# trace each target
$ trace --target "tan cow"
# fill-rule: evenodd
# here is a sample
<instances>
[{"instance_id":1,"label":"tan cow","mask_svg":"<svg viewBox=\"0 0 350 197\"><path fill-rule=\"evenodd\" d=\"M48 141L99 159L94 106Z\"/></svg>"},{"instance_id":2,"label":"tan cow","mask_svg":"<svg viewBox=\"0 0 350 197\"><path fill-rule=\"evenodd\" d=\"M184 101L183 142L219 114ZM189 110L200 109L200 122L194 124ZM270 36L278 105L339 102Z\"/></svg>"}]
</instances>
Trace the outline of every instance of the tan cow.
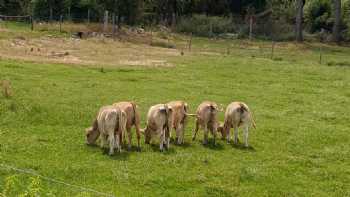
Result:
<instances>
[{"instance_id":1,"label":"tan cow","mask_svg":"<svg viewBox=\"0 0 350 197\"><path fill-rule=\"evenodd\" d=\"M138 108L136 104L133 102L119 102L112 105L119 108L126 113L127 118L126 129L126 130L128 134L128 147L129 151L131 149L132 135L131 130L132 126L135 126L136 135L137 139L137 146L139 151L141 150L140 141L141 136L140 131L140 116L137 108ZM124 142L125 140L125 135L127 134L124 134L123 137L121 135L120 138L121 140L124 137Z\"/></svg>"},{"instance_id":2,"label":"tan cow","mask_svg":"<svg viewBox=\"0 0 350 197\"><path fill-rule=\"evenodd\" d=\"M234 127L234 143L237 144L238 142L238 131L239 127L243 127L244 131L244 142L246 147L248 147L248 132L249 128L251 125L255 128L257 127L256 126L251 112L246 104L242 102L233 102L227 106L225 114L225 119L222 131L223 138L225 135L228 143L230 142L230 129Z\"/></svg>"},{"instance_id":3,"label":"tan cow","mask_svg":"<svg viewBox=\"0 0 350 197\"><path fill-rule=\"evenodd\" d=\"M208 131L209 129L214 138L214 144L215 146L216 135L218 124L219 124L217 120L217 114L219 110L218 105L214 102L209 101L205 101L199 105L196 112L197 116L195 128L194 133L192 140L195 140L198 131L200 126L204 131L204 139L203 144L207 144L208 142Z\"/></svg>"},{"instance_id":4,"label":"tan cow","mask_svg":"<svg viewBox=\"0 0 350 197\"><path fill-rule=\"evenodd\" d=\"M187 121L187 117L188 115L187 113L188 109L188 104L182 101L173 101L166 104L171 107L172 111L172 118L171 125L171 129L174 129L176 133L176 138L177 144L181 144L184 143L184 129ZM171 135L171 130L170 133Z\"/></svg>"},{"instance_id":5,"label":"tan cow","mask_svg":"<svg viewBox=\"0 0 350 197\"><path fill-rule=\"evenodd\" d=\"M159 104L151 107L148 112L147 117L147 125L145 129L144 128L145 140L145 144L149 144L153 136L158 135L160 136L160 151L163 151L164 144L168 150L170 143L170 130L172 115L172 109L166 104Z\"/></svg>"},{"instance_id":6,"label":"tan cow","mask_svg":"<svg viewBox=\"0 0 350 197\"><path fill-rule=\"evenodd\" d=\"M119 152L121 151L120 141L119 137L125 130L127 119L126 113L116 107L112 106L103 106L99 111L93 123L92 127L86 128L86 136L87 144L93 144L97 139L100 135L101 141L101 146L103 149L108 140L109 146L109 153L110 155L114 154L114 150L116 147Z\"/></svg>"}]
</instances>

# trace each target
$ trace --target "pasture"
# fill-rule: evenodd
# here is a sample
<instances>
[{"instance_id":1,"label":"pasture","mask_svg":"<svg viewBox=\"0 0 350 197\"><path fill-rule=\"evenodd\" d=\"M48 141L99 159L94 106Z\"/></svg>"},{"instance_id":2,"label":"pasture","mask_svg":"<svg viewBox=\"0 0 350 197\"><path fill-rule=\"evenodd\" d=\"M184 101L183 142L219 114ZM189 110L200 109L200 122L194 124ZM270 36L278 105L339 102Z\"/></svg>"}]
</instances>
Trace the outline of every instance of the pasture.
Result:
<instances>
[{"instance_id":1,"label":"pasture","mask_svg":"<svg viewBox=\"0 0 350 197\"><path fill-rule=\"evenodd\" d=\"M319 64L318 45L296 45L292 43L278 43L274 58L269 58L269 52L250 52L249 47L269 46L270 42L248 42L246 49L235 48L226 53L228 44L239 45L238 41L193 38L193 51L180 55L180 49L167 49L139 44L117 43L156 59L166 60L171 66L158 66L118 64L108 59L106 64L81 64L77 62L38 61L38 57L25 59L12 56L0 56L0 79L6 79L11 81L13 95L8 99L0 95L0 163L23 169L28 169L45 176L72 184L86 187L117 196L350 196L350 146L349 123L350 83L349 48L323 45L325 63ZM218 140L217 146L202 146L203 131L199 132L196 142L191 140L194 119L190 117L185 132L185 145L179 146L171 144L170 150L161 153L157 144L145 145L142 136L142 152L125 151L110 157L98 147L85 145L84 129L88 127L100 106L131 99L137 103L141 113L142 127L144 127L147 110L152 105L173 100L184 100L189 104L190 112L194 113L197 106L204 100L211 100L225 106L233 101L244 101L249 105L256 119L257 129L251 129L249 139L250 147L237 146ZM44 180L36 177L0 167L0 191L7 196L16 196L32 189L44 196L97 196L97 194ZM9 36L1 40L4 45L14 39ZM174 42L183 42L181 37L174 37ZM118 59L118 53L109 52L112 57ZM85 40L81 42L95 42L96 47L102 47L95 41ZM133 129L133 145L137 144ZM218 114L222 122L224 113ZM238 138L243 141L241 130ZM92 54L88 54L86 58L91 58Z\"/></svg>"}]
</instances>

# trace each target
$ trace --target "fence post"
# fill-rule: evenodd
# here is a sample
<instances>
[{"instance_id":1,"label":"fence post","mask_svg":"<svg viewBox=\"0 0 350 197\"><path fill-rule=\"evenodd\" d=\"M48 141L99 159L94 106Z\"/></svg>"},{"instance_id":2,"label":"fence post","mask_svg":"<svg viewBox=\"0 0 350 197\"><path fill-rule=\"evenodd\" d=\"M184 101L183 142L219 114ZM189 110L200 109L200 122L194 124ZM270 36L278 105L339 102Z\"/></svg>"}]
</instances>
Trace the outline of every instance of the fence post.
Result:
<instances>
[{"instance_id":1,"label":"fence post","mask_svg":"<svg viewBox=\"0 0 350 197\"><path fill-rule=\"evenodd\" d=\"M89 25L90 23L90 9L88 9L88 20L87 21Z\"/></svg>"},{"instance_id":2,"label":"fence post","mask_svg":"<svg viewBox=\"0 0 350 197\"><path fill-rule=\"evenodd\" d=\"M34 21L33 16L30 16L31 30L32 32L34 29Z\"/></svg>"},{"instance_id":3,"label":"fence post","mask_svg":"<svg viewBox=\"0 0 350 197\"><path fill-rule=\"evenodd\" d=\"M271 54L271 59L275 58L274 57L274 51L275 45L275 41L272 41L272 45Z\"/></svg>"},{"instance_id":4,"label":"fence post","mask_svg":"<svg viewBox=\"0 0 350 197\"><path fill-rule=\"evenodd\" d=\"M53 10L51 6L50 11L50 18L49 19L51 23L53 20Z\"/></svg>"},{"instance_id":5,"label":"fence post","mask_svg":"<svg viewBox=\"0 0 350 197\"><path fill-rule=\"evenodd\" d=\"M213 25L211 20L210 23L210 37L213 37Z\"/></svg>"},{"instance_id":6,"label":"fence post","mask_svg":"<svg viewBox=\"0 0 350 197\"><path fill-rule=\"evenodd\" d=\"M320 49L318 50L320 50L319 63L320 64L322 64L322 46L320 44Z\"/></svg>"},{"instance_id":7,"label":"fence post","mask_svg":"<svg viewBox=\"0 0 350 197\"><path fill-rule=\"evenodd\" d=\"M116 21L115 17L116 19L116 15L114 12L112 15L112 26L113 24L112 29L113 27L112 33L113 39L115 39L116 27Z\"/></svg>"},{"instance_id":8,"label":"fence post","mask_svg":"<svg viewBox=\"0 0 350 197\"><path fill-rule=\"evenodd\" d=\"M191 31L190 37L189 44L188 42L188 47L189 51L191 51L192 41L192 33Z\"/></svg>"},{"instance_id":9,"label":"fence post","mask_svg":"<svg viewBox=\"0 0 350 197\"><path fill-rule=\"evenodd\" d=\"M253 17L251 16L250 15L249 24L250 22L249 27L249 40L252 40L253 28Z\"/></svg>"},{"instance_id":10,"label":"fence post","mask_svg":"<svg viewBox=\"0 0 350 197\"><path fill-rule=\"evenodd\" d=\"M60 15L60 19L59 24L60 33L62 33L62 25L63 19L63 15Z\"/></svg>"},{"instance_id":11,"label":"fence post","mask_svg":"<svg viewBox=\"0 0 350 197\"><path fill-rule=\"evenodd\" d=\"M108 28L107 30L108 26L108 12L106 9L104 16L104 25L103 29L104 33L107 33Z\"/></svg>"}]
</instances>

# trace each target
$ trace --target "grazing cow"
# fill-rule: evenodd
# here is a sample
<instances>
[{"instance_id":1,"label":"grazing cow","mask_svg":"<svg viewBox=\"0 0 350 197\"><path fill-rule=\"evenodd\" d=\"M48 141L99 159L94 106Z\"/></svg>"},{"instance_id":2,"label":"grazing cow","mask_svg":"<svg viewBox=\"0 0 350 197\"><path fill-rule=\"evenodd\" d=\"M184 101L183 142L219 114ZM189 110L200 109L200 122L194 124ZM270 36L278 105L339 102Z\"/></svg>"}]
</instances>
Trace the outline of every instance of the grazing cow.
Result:
<instances>
[{"instance_id":1,"label":"grazing cow","mask_svg":"<svg viewBox=\"0 0 350 197\"><path fill-rule=\"evenodd\" d=\"M239 127L243 127L244 131L244 142L246 147L248 147L248 134L249 126L253 125L254 129L256 126L251 112L246 104L242 102L233 102L227 106L225 114L225 119L224 124L222 128L222 133L223 137L226 137L228 144L230 141L230 129L234 127L234 143L237 144L238 140L238 129Z\"/></svg>"},{"instance_id":2,"label":"grazing cow","mask_svg":"<svg viewBox=\"0 0 350 197\"><path fill-rule=\"evenodd\" d=\"M137 109L137 105L133 102L121 102L113 104L113 106L117 107L126 113L127 118L126 129L126 130L128 134L128 148L130 151L131 147L132 135L131 130L132 126L135 126L135 129L137 138L137 142L138 150L141 150L140 141L141 136L140 131L140 117L139 113ZM125 142L125 134L122 136L120 136L120 140L121 138L122 140L124 136L124 140Z\"/></svg>"},{"instance_id":3,"label":"grazing cow","mask_svg":"<svg viewBox=\"0 0 350 197\"><path fill-rule=\"evenodd\" d=\"M147 125L145 129L144 128L145 139L145 143L148 144L150 143L152 136L156 135L160 135L160 151L163 151L163 147L165 144L166 148L169 148L170 138L170 130L172 115L172 109L166 104L159 104L151 107L148 112L147 117Z\"/></svg>"},{"instance_id":4,"label":"grazing cow","mask_svg":"<svg viewBox=\"0 0 350 197\"><path fill-rule=\"evenodd\" d=\"M188 109L188 104L182 101L173 101L166 104L171 107L172 111L172 118L171 125L172 129L174 129L176 133L176 138L177 144L181 144L184 143L184 129L187 121L187 117L188 115L187 113ZM170 130L170 134L171 136L171 132Z\"/></svg>"},{"instance_id":5,"label":"grazing cow","mask_svg":"<svg viewBox=\"0 0 350 197\"><path fill-rule=\"evenodd\" d=\"M93 144L97 139L100 135L101 141L101 147L103 148L108 140L109 146L109 155L114 154L115 147L120 153L121 149L119 136L122 136L119 134L125 131L127 119L126 113L116 107L112 106L105 106L100 109L93 123L92 127L86 129L86 134L87 144Z\"/></svg>"},{"instance_id":6,"label":"grazing cow","mask_svg":"<svg viewBox=\"0 0 350 197\"><path fill-rule=\"evenodd\" d=\"M215 146L216 135L218 124L217 118L217 114L219 110L217 104L214 102L209 101L205 101L198 106L197 111L197 116L195 128L194 133L192 140L195 140L198 131L200 126L204 131L204 139L203 144L207 144L208 142L208 129L210 130L214 138L214 144Z\"/></svg>"}]
</instances>

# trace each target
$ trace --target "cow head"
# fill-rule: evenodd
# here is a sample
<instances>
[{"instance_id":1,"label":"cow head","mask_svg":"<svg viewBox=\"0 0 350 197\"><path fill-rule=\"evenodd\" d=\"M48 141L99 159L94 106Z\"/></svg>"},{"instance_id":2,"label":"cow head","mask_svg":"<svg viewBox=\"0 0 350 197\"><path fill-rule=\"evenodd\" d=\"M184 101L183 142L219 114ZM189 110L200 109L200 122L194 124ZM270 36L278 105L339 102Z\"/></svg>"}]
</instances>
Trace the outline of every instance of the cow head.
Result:
<instances>
[{"instance_id":1,"label":"cow head","mask_svg":"<svg viewBox=\"0 0 350 197\"><path fill-rule=\"evenodd\" d=\"M100 134L98 130L93 128L94 127L90 127L85 130L86 132L86 143L89 145L93 144L95 141L96 143L96 141Z\"/></svg>"}]
</instances>

